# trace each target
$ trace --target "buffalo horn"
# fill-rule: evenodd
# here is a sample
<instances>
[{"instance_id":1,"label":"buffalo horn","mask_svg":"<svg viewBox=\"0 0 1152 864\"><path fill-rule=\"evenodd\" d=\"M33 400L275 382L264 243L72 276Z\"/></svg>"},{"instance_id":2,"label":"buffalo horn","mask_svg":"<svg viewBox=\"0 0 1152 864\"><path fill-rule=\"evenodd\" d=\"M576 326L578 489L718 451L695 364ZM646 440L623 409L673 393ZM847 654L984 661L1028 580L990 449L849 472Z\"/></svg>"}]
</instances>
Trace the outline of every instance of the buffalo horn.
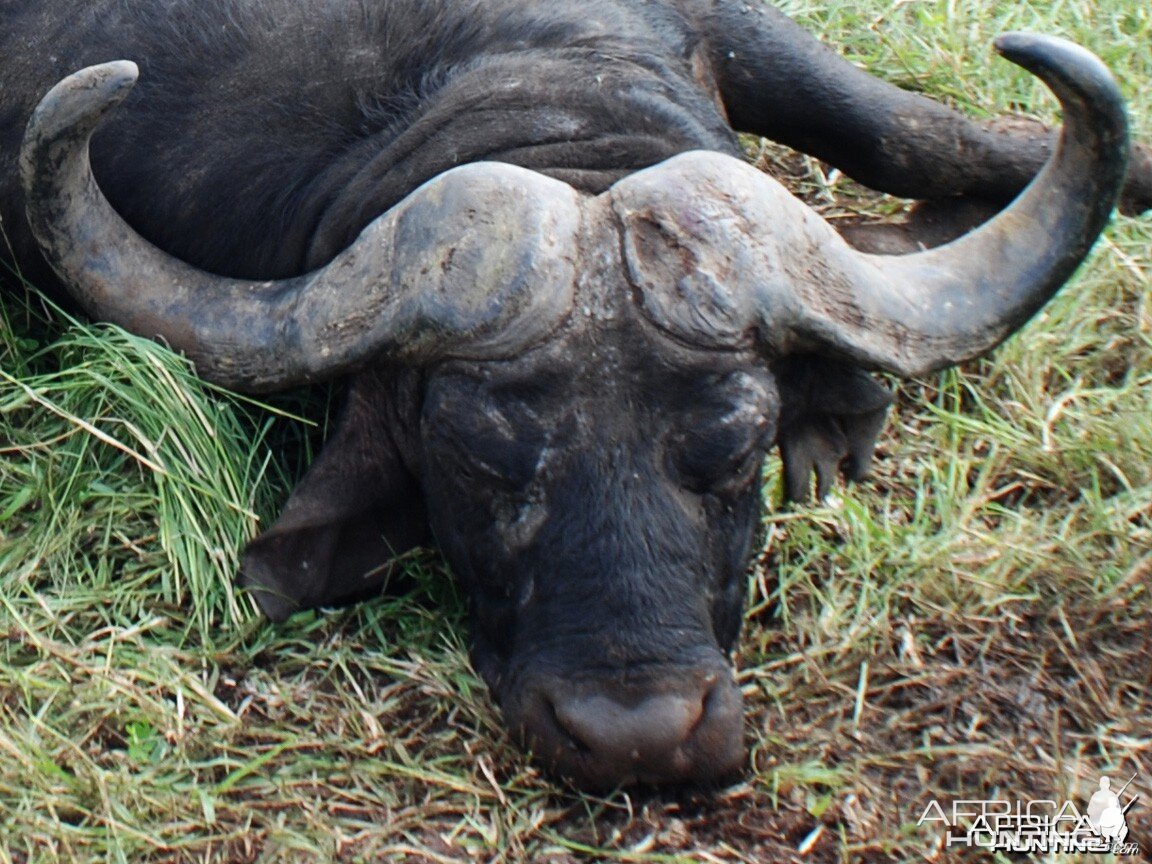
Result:
<instances>
[{"instance_id":1,"label":"buffalo horn","mask_svg":"<svg viewBox=\"0 0 1152 864\"><path fill-rule=\"evenodd\" d=\"M629 278L638 288L643 311L655 324L691 342L736 343L753 335L766 352L776 356L802 351L831 353L866 367L911 376L958 363L990 350L1035 314L1077 268L1108 219L1124 180L1128 148L1125 109L1117 86L1103 63L1081 47L1056 37L1014 33L1001 35L995 46L1004 56L1039 76L1058 96L1066 117L1058 145L1042 171L1009 207L969 234L938 248L902 256L868 255L852 249L824 220L767 176L736 159L715 153L692 152L625 179L613 189L614 207L623 224Z\"/></svg>"},{"instance_id":2,"label":"buffalo horn","mask_svg":"<svg viewBox=\"0 0 1152 864\"><path fill-rule=\"evenodd\" d=\"M382 354L413 361L446 356L504 357L546 337L571 309L575 278L571 253L580 218L577 194L563 183L507 164L477 163L448 171L421 187L366 228L352 245L323 268L296 278L261 282L226 278L206 273L170 256L140 237L111 207L92 176L87 143L103 118L125 99L139 75L135 63L120 60L84 69L58 83L43 99L28 124L20 159L29 221L48 263L90 315L159 339L188 354L204 378L237 390L261 392L332 377Z\"/></svg>"}]
</instances>

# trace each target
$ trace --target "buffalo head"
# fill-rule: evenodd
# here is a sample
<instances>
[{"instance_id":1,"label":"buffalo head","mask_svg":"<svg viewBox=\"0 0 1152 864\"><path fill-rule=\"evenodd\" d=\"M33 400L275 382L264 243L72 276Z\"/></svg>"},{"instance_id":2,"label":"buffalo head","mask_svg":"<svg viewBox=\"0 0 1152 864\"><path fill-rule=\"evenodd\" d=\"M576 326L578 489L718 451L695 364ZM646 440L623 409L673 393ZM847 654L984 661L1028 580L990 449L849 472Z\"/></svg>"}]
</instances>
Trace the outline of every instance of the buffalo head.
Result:
<instances>
[{"instance_id":1,"label":"buffalo head","mask_svg":"<svg viewBox=\"0 0 1152 864\"><path fill-rule=\"evenodd\" d=\"M511 726L544 762L585 785L716 779L742 762L741 698L726 661L739 627L744 571L758 525L760 467L797 398L782 371L795 358L816 354L842 364L848 379L863 368L916 376L987 352L1032 316L1069 276L1106 222L1124 177L1127 142L1123 107L1109 74L1093 56L1061 40L1015 34L1000 39L1000 50L1051 85L1067 113L1060 144L1040 176L1005 212L948 246L905 256L863 255L772 179L728 155L693 151L628 176L599 197L582 195L563 183L509 164L475 163L442 173L374 222L325 268L297 279L259 283L216 278L174 260L139 238L106 203L87 167L87 138L135 81L135 66L122 62L89 68L62 82L45 98L29 126L22 159L30 222L51 265L93 315L160 338L190 355L204 377L239 390L262 391L351 374L344 420L274 526L251 545L242 579L271 618L283 618L296 608L371 594L386 558L431 532L472 599L474 662L499 698ZM884 407L864 390L863 417Z\"/></svg>"}]
</instances>

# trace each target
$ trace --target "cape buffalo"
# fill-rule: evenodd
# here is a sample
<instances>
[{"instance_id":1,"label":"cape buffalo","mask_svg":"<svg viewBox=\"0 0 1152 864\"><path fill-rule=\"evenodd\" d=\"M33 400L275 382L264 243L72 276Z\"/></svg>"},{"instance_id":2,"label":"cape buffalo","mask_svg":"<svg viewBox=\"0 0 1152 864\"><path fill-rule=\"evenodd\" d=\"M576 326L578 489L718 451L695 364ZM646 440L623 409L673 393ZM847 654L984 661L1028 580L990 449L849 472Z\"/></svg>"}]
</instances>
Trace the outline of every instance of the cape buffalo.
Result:
<instances>
[{"instance_id":1,"label":"cape buffalo","mask_svg":"<svg viewBox=\"0 0 1152 864\"><path fill-rule=\"evenodd\" d=\"M1058 144L1044 132L1006 133L867 76L757 0L215 0L89 0L83 4L4 2L0 50L0 214L21 272L49 290L64 289L92 315L165 340L192 358L203 377L241 391L267 391L344 376L348 399L337 428L276 522L249 545L239 580L276 621L301 608L354 601L380 591L384 561L432 537L471 597L473 661L500 702L510 727L546 765L588 787L720 779L742 763L741 698L726 661L741 622L742 579L757 529L763 453L780 445L792 497L803 497L815 472L822 492L838 470L862 477L889 398L866 370L915 375L987 352L1035 313L1082 260L1119 198L1133 212L1152 206L1152 172L1142 151L1124 186L1128 148L1123 104L1107 70L1087 52L1059 39L1010 33L998 42L1000 52L1042 78L1059 96L1067 119ZM902 256L862 254L773 180L744 163L734 129L764 135L825 159L870 186L906 197L1008 199L1043 172L1009 208L955 243Z\"/></svg>"}]
</instances>

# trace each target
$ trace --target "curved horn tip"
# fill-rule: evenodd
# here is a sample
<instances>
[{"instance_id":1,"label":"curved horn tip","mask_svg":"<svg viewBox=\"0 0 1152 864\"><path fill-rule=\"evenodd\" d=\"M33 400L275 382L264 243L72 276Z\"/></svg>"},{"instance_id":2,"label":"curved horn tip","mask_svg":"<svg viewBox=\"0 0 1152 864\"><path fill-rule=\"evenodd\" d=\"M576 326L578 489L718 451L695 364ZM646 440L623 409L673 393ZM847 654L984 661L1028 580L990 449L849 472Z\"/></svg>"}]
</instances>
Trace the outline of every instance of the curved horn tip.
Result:
<instances>
[{"instance_id":1,"label":"curved horn tip","mask_svg":"<svg viewBox=\"0 0 1152 864\"><path fill-rule=\"evenodd\" d=\"M121 89L130 89L139 77L139 65L132 60L121 59L85 67L63 79L56 87L76 90L90 89L103 94L113 94Z\"/></svg>"},{"instance_id":2,"label":"curved horn tip","mask_svg":"<svg viewBox=\"0 0 1152 864\"><path fill-rule=\"evenodd\" d=\"M139 76L139 68L135 62L128 60L117 60L84 68L60 80L42 99L28 126L50 136L54 130L63 130L86 122L94 125L110 110L120 104L134 86Z\"/></svg>"},{"instance_id":3,"label":"curved horn tip","mask_svg":"<svg viewBox=\"0 0 1152 864\"><path fill-rule=\"evenodd\" d=\"M1001 34L993 43L997 52L1007 59L1039 77L1051 86L1058 85L1071 89L1083 98L1089 98L1094 101L1107 100L1123 110L1123 100L1114 77L1105 63L1089 50L1069 40L1051 35L1015 31ZM1065 94L1056 86L1057 95L1063 100ZM1096 105L1094 110L1102 110L1103 105Z\"/></svg>"}]
</instances>

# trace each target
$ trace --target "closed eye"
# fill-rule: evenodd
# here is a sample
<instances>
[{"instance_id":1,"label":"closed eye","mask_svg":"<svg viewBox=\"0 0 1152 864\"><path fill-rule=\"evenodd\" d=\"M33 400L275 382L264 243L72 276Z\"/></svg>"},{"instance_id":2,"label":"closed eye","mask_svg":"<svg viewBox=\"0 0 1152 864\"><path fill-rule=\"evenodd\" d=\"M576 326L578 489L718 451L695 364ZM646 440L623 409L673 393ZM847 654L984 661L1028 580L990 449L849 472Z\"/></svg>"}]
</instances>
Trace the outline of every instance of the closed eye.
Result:
<instances>
[{"instance_id":1,"label":"closed eye","mask_svg":"<svg viewBox=\"0 0 1152 864\"><path fill-rule=\"evenodd\" d=\"M542 436L511 435L502 430L473 426L465 430L454 424L435 424L430 431L431 449L463 479L469 482L477 480L504 487L510 491L520 489L528 485L535 476L544 443Z\"/></svg>"},{"instance_id":2,"label":"closed eye","mask_svg":"<svg viewBox=\"0 0 1152 864\"><path fill-rule=\"evenodd\" d=\"M684 486L695 493L735 491L751 481L763 455L770 445L770 424L762 417L758 423L746 424L723 423L708 425L673 436L670 449L674 469Z\"/></svg>"}]
</instances>

